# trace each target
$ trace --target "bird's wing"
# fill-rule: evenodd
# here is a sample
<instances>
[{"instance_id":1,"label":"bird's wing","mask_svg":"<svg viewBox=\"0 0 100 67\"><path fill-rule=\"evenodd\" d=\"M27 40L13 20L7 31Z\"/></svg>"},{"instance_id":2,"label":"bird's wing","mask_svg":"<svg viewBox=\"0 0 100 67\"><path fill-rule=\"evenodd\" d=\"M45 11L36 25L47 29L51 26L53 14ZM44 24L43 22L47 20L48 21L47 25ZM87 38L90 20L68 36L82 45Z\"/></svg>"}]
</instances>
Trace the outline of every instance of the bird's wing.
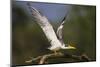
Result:
<instances>
[{"instance_id":1,"label":"bird's wing","mask_svg":"<svg viewBox=\"0 0 100 67\"><path fill-rule=\"evenodd\" d=\"M53 50L57 48L62 46L60 41L58 39L55 32L54 31L53 27L52 26L46 17L42 15L41 14L38 10L33 7L28 3L28 6L31 12L33 17L36 22L37 24L38 22L38 24L41 28L46 36L46 37L50 43L51 45L50 50Z\"/></svg>"},{"instance_id":2,"label":"bird's wing","mask_svg":"<svg viewBox=\"0 0 100 67\"><path fill-rule=\"evenodd\" d=\"M63 33L62 35L63 31L63 27L65 22L65 16L64 19L63 18L62 22L58 28L56 33L59 40L64 47L65 45L63 41Z\"/></svg>"},{"instance_id":3,"label":"bird's wing","mask_svg":"<svg viewBox=\"0 0 100 67\"><path fill-rule=\"evenodd\" d=\"M63 26L59 26L56 33L57 33L57 36L60 41L62 38L62 32Z\"/></svg>"}]
</instances>

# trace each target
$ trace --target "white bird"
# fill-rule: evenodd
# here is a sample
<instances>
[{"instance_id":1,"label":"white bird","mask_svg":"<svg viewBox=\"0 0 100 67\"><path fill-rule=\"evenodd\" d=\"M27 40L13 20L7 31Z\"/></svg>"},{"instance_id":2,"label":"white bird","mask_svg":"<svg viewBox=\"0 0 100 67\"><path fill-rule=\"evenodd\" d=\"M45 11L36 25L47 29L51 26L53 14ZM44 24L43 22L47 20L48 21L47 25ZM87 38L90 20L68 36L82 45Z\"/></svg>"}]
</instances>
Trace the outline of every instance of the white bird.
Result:
<instances>
[{"instance_id":1,"label":"white bird","mask_svg":"<svg viewBox=\"0 0 100 67\"><path fill-rule=\"evenodd\" d=\"M62 37L62 32L63 24L66 22L63 21L60 26L59 25L57 32L57 36L56 33L55 34L54 30L52 26L46 17L39 12L38 10L33 7L28 3L28 6L31 11L33 17L38 24L41 28L46 36L46 37L50 43L51 45L48 49L55 52L56 54L56 50L57 51L61 49L72 49L75 47L65 47L65 45L62 40L63 40ZM58 39L57 37L58 34Z\"/></svg>"}]
</instances>

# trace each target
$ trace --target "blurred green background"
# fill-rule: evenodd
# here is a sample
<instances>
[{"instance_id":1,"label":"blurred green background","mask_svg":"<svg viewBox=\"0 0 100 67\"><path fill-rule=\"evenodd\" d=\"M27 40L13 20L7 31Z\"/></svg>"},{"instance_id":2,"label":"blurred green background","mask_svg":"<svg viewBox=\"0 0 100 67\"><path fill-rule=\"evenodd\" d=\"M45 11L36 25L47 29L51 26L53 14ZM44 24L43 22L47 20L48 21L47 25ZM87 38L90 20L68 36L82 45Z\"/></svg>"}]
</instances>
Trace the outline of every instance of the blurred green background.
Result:
<instances>
[{"instance_id":1,"label":"blurred green background","mask_svg":"<svg viewBox=\"0 0 100 67\"><path fill-rule=\"evenodd\" d=\"M66 19L66 23L65 23L63 31L64 41L66 43L71 43L78 49L74 50L64 50L64 52L76 55L81 55L83 53L87 54L91 60L91 61L95 61L96 59L96 6L77 5L67 4L69 5L63 4L59 4L51 3L53 4L48 3L36 2L32 2L31 5L37 9L39 9L42 14L45 15L53 26L55 31L61 22L65 15L68 15ZM28 57L36 57L40 55L41 55L52 52L48 50L47 47L49 47L50 44L46 38L45 35L42 30L36 22L35 23L33 18L27 6L27 2L15 1L13 1L12 4L12 64L15 65L26 65L25 61L31 58ZM75 60L68 58L70 59L66 59L60 58L61 59L56 59L50 60L52 64L53 63L71 62L76 62ZM36 63L31 63L34 64Z\"/></svg>"}]
</instances>

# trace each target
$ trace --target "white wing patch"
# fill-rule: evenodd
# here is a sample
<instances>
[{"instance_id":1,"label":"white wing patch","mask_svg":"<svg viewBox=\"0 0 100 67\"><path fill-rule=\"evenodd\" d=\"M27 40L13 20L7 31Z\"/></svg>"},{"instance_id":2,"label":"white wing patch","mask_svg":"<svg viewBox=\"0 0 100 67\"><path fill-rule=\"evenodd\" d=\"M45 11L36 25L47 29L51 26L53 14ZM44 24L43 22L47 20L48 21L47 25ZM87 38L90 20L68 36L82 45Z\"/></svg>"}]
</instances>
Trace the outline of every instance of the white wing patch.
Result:
<instances>
[{"instance_id":1,"label":"white wing patch","mask_svg":"<svg viewBox=\"0 0 100 67\"><path fill-rule=\"evenodd\" d=\"M36 9L32 7L32 6L30 7L30 5L29 6L33 16L35 18L36 21L42 29L48 40L50 43L51 45L50 48L49 48L50 50L55 50L56 48L61 48L62 45L61 42L58 39L55 32L54 32L54 30L52 26L48 20L45 16L43 16L39 13L39 11ZM32 7L32 8L31 7Z\"/></svg>"}]
</instances>

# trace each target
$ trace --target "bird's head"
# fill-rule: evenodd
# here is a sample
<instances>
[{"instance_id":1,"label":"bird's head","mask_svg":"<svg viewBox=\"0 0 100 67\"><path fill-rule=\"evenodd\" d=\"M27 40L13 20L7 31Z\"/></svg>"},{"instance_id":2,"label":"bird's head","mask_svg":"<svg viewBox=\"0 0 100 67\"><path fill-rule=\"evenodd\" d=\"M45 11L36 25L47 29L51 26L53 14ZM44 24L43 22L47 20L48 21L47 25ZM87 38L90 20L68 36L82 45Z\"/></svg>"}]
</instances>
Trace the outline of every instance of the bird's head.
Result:
<instances>
[{"instance_id":1,"label":"bird's head","mask_svg":"<svg viewBox=\"0 0 100 67\"><path fill-rule=\"evenodd\" d=\"M61 48L64 49L76 49L75 44L74 44L70 42L69 44L63 44ZM67 46L66 47L66 45L67 45Z\"/></svg>"},{"instance_id":2,"label":"bird's head","mask_svg":"<svg viewBox=\"0 0 100 67\"><path fill-rule=\"evenodd\" d=\"M69 48L72 49L76 49L75 44L71 42L69 42L68 45Z\"/></svg>"}]
</instances>

